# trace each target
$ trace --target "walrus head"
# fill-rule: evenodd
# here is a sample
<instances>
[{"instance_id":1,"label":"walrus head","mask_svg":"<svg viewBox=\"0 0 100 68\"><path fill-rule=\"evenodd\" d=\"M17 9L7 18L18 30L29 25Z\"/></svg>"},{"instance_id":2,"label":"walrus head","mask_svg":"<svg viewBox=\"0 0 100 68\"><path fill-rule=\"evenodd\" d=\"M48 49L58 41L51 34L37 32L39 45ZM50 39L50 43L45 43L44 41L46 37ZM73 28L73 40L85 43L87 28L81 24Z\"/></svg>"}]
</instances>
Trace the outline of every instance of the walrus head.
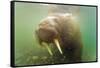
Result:
<instances>
[{"instance_id":1,"label":"walrus head","mask_svg":"<svg viewBox=\"0 0 100 68\"><path fill-rule=\"evenodd\" d=\"M58 34L58 33L55 27L55 23L54 23L53 19L45 18L47 19L42 20L38 27L37 32L38 37L42 40L42 41L47 42L49 43L53 41L54 38L57 38Z\"/></svg>"},{"instance_id":2,"label":"walrus head","mask_svg":"<svg viewBox=\"0 0 100 68\"><path fill-rule=\"evenodd\" d=\"M36 33L38 37L41 42L50 43L54 43L57 47L61 54L62 54L62 49L61 51L60 45L58 39L59 35L57 30L56 27L57 23L55 23L54 19L55 21L55 17L48 17L50 18L47 17L46 19L42 20L40 24L38 26L38 30L37 28ZM50 48L49 50L47 46L46 47L49 51L50 53Z\"/></svg>"}]
</instances>

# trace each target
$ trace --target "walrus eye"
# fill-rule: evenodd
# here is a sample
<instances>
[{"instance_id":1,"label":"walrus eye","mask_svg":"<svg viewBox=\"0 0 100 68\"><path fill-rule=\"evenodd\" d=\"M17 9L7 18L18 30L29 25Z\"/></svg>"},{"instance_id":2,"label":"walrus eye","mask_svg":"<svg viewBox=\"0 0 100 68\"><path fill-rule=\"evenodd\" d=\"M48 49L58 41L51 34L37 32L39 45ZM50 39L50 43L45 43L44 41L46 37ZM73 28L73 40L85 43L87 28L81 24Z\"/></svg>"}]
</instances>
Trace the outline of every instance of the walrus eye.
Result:
<instances>
[{"instance_id":1,"label":"walrus eye","mask_svg":"<svg viewBox=\"0 0 100 68\"><path fill-rule=\"evenodd\" d=\"M57 18L55 18L52 20L56 23L58 23L59 22Z\"/></svg>"}]
</instances>

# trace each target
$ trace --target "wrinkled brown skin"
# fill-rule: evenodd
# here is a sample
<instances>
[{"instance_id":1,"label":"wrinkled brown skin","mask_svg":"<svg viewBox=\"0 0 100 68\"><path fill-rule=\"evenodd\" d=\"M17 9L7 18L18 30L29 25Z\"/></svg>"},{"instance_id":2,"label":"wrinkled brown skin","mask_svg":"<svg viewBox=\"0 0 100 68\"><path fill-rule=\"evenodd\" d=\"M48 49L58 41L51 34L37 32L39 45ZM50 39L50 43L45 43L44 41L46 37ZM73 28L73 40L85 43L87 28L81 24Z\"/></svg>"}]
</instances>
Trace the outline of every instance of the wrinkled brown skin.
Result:
<instances>
[{"instance_id":1,"label":"wrinkled brown skin","mask_svg":"<svg viewBox=\"0 0 100 68\"><path fill-rule=\"evenodd\" d=\"M64 17L64 14L53 14L55 15L51 15L41 21L39 25L37 31L36 29L36 34L39 40L40 44L42 45L41 43L43 42L50 43L54 43L53 39L56 38L57 38L63 51L63 55L67 56L69 58L67 58L69 63L77 62L81 62L82 50L82 46L81 35L79 26L75 20L74 20L72 15L65 15Z\"/></svg>"}]
</instances>

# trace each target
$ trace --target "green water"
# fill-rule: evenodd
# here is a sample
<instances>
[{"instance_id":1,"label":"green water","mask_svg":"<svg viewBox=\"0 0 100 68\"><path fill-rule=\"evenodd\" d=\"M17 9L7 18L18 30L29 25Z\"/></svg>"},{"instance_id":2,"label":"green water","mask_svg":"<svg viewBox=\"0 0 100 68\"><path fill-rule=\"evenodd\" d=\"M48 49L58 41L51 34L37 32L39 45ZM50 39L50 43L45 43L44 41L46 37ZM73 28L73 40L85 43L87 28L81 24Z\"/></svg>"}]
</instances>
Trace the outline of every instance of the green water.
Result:
<instances>
[{"instance_id":1,"label":"green water","mask_svg":"<svg viewBox=\"0 0 100 68\"><path fill-rule=\"evenodd\" d=\"M35 35L35 31L37 26L40 22L40 20L41 20L47 16L48 14L48 8L45 6L37 4L29 3L15 3L15 65L19 66L22 65L30 65L47 64L54 64L51 62L55 62L50 56L50 55L46 49L40 46L39 45L36 39ZM80 24L82 36L83 45L83 49L82 60L85 61L95 61L96 59L96 8L94 7L87 7L81 6L80 9ZM53 51L53 47L51 47L52 49Z\"/></svg>"},{"instance_id":2,"label":"green water","mask_svg":"<svg viewBox=\"0 0 100 68\"><path fill-rule=\"evenodd\" d=\"M95 61L96 59L96 8L94 7L80 7L80 16L81 20L80 23L82 35L83 42L84 46L83 51L83 60L86 61Z\"/></svg>"}]
</instances>

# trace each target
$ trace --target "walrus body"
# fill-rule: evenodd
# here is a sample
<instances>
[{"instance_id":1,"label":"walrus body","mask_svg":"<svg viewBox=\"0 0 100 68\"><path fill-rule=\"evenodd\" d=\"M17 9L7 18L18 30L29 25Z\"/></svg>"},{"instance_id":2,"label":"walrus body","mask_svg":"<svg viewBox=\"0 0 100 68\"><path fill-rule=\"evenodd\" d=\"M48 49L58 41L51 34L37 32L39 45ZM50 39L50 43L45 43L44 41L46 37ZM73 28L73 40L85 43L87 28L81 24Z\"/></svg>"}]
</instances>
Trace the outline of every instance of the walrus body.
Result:
<instances>
[{"instance_id":1,"label":"walrus body","mask_svg":"<svg viewBox=\"0 0 100 68\"><path fill-rule=\"evenodd\" d=\"M40 44L43 42L50 43L54 43L54 41L53 41L55 38L58 39L60 45L62 49L64 57L65 56L67 56L68 62L81 62L82 43L81 38L80 29L78 23L76 22L74 17L70 14L55 14L51 15L43 19L40 23L37 30L36 29L36 34L37 34Z\"/></svg>"}]
</instances>

